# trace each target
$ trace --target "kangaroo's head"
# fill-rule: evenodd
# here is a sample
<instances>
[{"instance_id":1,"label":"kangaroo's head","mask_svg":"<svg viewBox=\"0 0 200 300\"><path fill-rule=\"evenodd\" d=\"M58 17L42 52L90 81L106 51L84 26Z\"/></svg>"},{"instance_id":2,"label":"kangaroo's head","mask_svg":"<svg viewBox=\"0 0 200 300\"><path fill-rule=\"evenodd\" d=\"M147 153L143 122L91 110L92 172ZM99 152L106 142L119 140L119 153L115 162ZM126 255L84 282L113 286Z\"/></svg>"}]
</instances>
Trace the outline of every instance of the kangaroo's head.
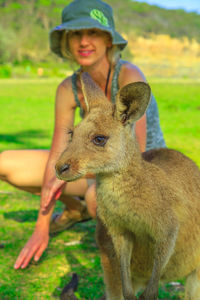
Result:
<instances>
[{"instance_id":1,"label":"kangaroo's head","mask_svg":"<svg viewBox=\"0 0 200 300\"><path fill-rule=\"evenodd\" d=\"M127 159L127 151L130 151L128 145L133 143L134 137L132 133L132 129L133 125L145 112L149 103L151 91L149 85L143 82L130 83L118 91L115 106L105 97L103 92L94 82L91 78L88 73L82 73L81 78L82 88L87 109L85 117L80 124L76 126L71 134L71 139L68 144L67 149L64 151L56 165L56 173L59 178L67 181L71 181L79 178L89 173L94 174L117 171Z\"/></svg>"}]
</instances>

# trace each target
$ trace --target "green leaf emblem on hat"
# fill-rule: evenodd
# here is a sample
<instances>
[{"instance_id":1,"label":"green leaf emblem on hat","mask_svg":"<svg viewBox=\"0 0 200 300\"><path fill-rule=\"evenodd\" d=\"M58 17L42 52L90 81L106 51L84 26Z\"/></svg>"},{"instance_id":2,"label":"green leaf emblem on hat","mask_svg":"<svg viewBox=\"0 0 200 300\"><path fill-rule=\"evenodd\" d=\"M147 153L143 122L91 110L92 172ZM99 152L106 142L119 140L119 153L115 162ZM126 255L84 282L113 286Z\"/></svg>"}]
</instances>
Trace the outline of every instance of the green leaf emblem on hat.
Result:
<instances>
[{"instance_id":1,"label":"green leaf emblem on hat","mask_svg":"<svg viewBox=\"0 0 200 300\"><path fill-rule=\"evenodd\" d=\"M90 13L91 18L92 18L96 20L102 24L103 25L107 27L109 26L108 21L108 20L105 16L103 12L97 9L93 9Z\"/></svg>"}]
</instances>

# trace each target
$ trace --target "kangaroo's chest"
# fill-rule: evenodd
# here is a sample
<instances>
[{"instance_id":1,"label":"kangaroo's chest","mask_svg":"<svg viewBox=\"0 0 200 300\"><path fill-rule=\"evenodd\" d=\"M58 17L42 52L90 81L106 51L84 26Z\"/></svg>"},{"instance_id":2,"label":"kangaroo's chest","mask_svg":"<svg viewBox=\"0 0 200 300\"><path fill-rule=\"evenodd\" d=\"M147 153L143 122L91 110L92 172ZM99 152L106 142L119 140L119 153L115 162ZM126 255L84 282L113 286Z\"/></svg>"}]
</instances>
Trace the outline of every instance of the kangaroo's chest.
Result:
<instances>
[{"instance_id":1,"label":"kangaroo's chest","mask_svg":"<svg viewBox=\"0 0 200 300\"><path fill-rule=\"evenodd\" d=\"M140 235L142 233L147 230L143 217L141 210L140 198L140 194L136 192L135 193L131 192L125 188L121 187L117 182L113 181L111 185L111 183L100 184L97 188L98 215L107 227L108 228L114 228L115 231L118 228L131 231L136 235Z\"/></svg>"}]
</instances>

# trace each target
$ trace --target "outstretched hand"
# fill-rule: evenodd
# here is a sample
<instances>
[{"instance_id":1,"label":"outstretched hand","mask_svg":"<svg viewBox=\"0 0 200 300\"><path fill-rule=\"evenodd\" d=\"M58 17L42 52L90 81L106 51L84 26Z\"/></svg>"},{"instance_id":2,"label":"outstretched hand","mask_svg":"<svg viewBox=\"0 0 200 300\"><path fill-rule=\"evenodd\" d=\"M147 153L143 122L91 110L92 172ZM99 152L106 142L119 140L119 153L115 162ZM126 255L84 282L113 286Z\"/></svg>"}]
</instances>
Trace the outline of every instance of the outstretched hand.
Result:
<instances>
[{"instance_id":1,"label":"outstretched hand","mask_svg":"<svg viewBox=\"0 0 200 300\"><path fill-rule=\"evenodd\" d=\"M40 229L36 228L30 239L28 241L25 246L20 253L15 263L14 268L17 269L22 268L22 269L26 268L32 258L34 257L34 261L38 261L46 248L47 248L49 239L49 229L44 227Z\"/></svg>"},{"instance_id":2,"label":"outstretched hand","mask_svg":"<svg viewBox=\"0 0 200 300\"><path fill-rule=\"evenodd\" d=\"M46 222L36 226L35 230L23 249L20 253L15 263L14 268L17 269L22 268L22 269L26 268L32 258L36 261L38 261L46 248L47 248L49 240L49 223ZM43 188L41 198L41 215L48 216L50 212L53 208L55 201L59 198L66 183L67 182L59 180L54 176Z\"/></svg>"},{"instance_id":3,"label":"outstretched hand","mask_svg":"<svg viewBox=\"0 0 200 300\"><path fill-rule=\"evenodd\" d=\"M43 187L42 191L41 200L41 208L42 212L45 212L51 208L52 204L54 204L55 200L58 200L62 192L62 191L66 184L66 182L58 179L55 177L54 177Z\"/></svg>"}]
</instances>

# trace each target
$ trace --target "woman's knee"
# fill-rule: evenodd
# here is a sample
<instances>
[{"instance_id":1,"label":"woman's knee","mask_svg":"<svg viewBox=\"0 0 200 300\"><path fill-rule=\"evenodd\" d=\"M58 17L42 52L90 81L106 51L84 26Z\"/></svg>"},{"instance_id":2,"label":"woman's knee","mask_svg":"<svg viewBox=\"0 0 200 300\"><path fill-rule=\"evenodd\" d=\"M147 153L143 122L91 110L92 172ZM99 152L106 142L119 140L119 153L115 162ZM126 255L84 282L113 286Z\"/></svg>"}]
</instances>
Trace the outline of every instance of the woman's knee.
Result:
<instances>
[{"instance_id":1,"label":"woman's knee","mask_svg":"<svg viewBox=\"0 0 200 300\"><path fill-rule=\"evenodd\" d=\"M9 172L10 164L11 153L8 149L8 151L4 151L0 153L0 176L4 177L6 178Z\"/></svg>"},{"instance_id":2,"label":"woman's knee","mask_svg":"<svg viewBox=\"0 0 200 300\"><path fill-rule=\"evenodd\" d=\"M30 150L8 150L0 153L0 178L6 181L11 184L19 187L24 186L41 186L44 172L48 156L48 151Z\"/></svg>"},{"instance_id":3,"label":"woman's knee","mask_svg":"<svg viewBox=\"0 0 200 300\"><path fill-rule=\"evenodd\" d=\"M16 186L21 185L20 175L20 171L18 167L18 164L20 164L20 162L17 151L13 150L7 150L0 153L0 179L2 179L7 182Z\"/></svg>"},{"instance_id":4,"label":"woman's knee","mask_svg":"<svg viewBox=\"0 0 200 300\"><path fill-rule=\"evenodd\" d=\"M97 207L96 196L96 185L94 184L90 186L87 191L85 195L85 199L87 206L88 211L92 218L96 218L96 211Z\"/></svg>"}]
</instances>

